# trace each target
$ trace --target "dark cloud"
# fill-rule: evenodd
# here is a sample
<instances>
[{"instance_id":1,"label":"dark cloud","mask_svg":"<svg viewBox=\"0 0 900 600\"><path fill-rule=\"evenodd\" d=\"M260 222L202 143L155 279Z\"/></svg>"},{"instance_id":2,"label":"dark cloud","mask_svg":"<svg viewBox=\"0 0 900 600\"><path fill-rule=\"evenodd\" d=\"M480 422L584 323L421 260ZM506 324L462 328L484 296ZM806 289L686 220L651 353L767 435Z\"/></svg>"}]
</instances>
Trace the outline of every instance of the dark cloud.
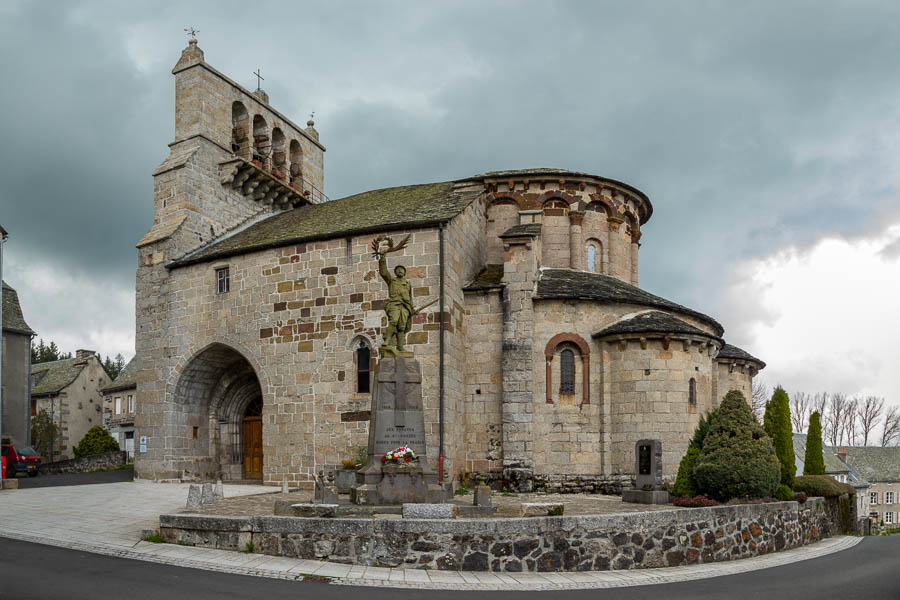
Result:
<instances>
[{"instance_id":1,"label":"dark cloud","mask_svg":"<svg viewBox=\"0 0 900 600\"><path fill-rule=\"evenodd\" d=\"M209 63L250 87L252 71L261 66L273 104L302 123L313 109L326 153L326 192L333 198L372 188L455 178L490 169L547 166L584 170L627 181L649 194L657 210L644 232L641 283L650 290L710 312L718 311L729 265L791 243L809 243L827 232L847 235L877 224L895 205L896 140L900 135L900 81L897 77L899 5L893 2L624 3L580 2L331 3L195 2L189 4L23 3L0 8L0 76L4 81L0 155L0 221L12 234L8 249L13 261L46 264L130 288L135 266L134 243L152 223L150 171L165 157L173 129L171 69L186 41L180 29L194 24Z\"/></svg>"}]
</instances>

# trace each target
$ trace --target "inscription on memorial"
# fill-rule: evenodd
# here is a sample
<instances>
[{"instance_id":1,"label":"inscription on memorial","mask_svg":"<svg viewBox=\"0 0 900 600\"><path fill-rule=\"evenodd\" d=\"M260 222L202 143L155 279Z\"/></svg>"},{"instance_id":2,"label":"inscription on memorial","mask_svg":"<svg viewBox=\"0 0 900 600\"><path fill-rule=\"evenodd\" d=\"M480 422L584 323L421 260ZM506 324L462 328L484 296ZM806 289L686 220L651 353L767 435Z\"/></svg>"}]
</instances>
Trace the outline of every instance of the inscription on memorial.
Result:
<instances>
[{"instance_id":1,"label":"inscription on memorial","mask_svg":"<svg viewBox=\"0 0 900 600\"><path fill-rule=\"evenodd\" d=\"M639 446L639 475L647 475L651 474L651 456L652 450L650 445L644 444Z\"/></svg>"}]
</instances>

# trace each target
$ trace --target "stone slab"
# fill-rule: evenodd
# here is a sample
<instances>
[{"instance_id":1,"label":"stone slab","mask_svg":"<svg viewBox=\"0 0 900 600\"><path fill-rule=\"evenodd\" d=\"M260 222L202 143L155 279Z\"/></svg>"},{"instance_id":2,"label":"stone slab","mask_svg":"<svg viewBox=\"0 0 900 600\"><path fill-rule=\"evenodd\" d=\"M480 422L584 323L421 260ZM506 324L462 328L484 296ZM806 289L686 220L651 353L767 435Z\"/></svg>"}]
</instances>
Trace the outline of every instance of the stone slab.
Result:
<instances>
[{"instance_id":1,"label":"stone slab","mask_svg":"<svg viewBox=\"0 0 900 600\"><path fill-rule=\"evenodd\" d=\"M2 480L2 489L9 490L18 489L18 479L14 478L7 478Z\"/></svg>"},{"instance_id":2,"label":"stone slab","mask_svg":"<svg viewBox=\"0 0 900 600\"><path fill-rule=\"evenodd\" d=\"M402 505L402 515L404 519L454 519L457 515L457 506L453 504L435 504L413 503L406 503Z\"/></svg>"},{"instance_id":3,"label":"stone slab","mask_svg":"<svg viewBox=\"0 0 900 600\"><path fill-rule=\"evenodd\" d=\"M523 503L521 506L521 516L526 517L544 517L549 516L551 511L556 512L564 509L564 503L556 503L548 502L546 503Z\"/></svg>"},{"instance_id":4,"label":"stone slab","mask_svg":"<svg viewBox=\"0 0 900 600\"><path fill-rule=\"evenodd\" d=\"M498 506L481 506L472 505L468 506L458 506L458 517L490 517L498 515ZM512 516L519 516L516 514Z\"/></svg>"},{"instance_id":5,"label":"stone slab","mask_svg":"<svg viewBox=\"0 0 900 600\"><path fill-rule=\"evenodd\" d=\"M631 489L629 490L623 490L622 495L623 502L646 504L669 504L669 492L662 490L651 490Z\"/></svg>"},{"instance_id":6,"label":"stone slab","mask_svg":"<svg viewBox=\"0 0 900 600\"><path fill-rule=\"evenodd\" d=\"M279 500L275 502L274 513L277 516L282 516L326 518L333 518L337 516L339 505L335 503L334 504L314 503L294 503Z\"/></svg>"}]
</instances>

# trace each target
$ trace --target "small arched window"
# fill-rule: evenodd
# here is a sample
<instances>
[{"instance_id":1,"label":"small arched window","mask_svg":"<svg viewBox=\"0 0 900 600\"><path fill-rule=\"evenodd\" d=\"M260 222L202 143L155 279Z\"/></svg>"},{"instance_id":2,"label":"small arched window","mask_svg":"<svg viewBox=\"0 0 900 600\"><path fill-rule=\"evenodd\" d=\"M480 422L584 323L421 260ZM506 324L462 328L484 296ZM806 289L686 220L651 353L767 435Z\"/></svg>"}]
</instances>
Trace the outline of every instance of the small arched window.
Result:
<instances>
[{"instance_id":1,"label":"small arched window","mask_svg":"<svg viewBox=\"0 0 900 600\"><path fill-rule=\"evenodd\" d=\"M290 180L292 183L296 179L300 179L302 176L302 149L300 143L296 140L291 140L289 145L290 161Z\"/></svg>"},{"instance_id":2,"label":"small arched window","mask_svg":"<svg viewBox=\"0 0 900 600\"><path fill-rule=\"evenodd\" d=\"M356 351L357 388L357 394L370 393L370 348L366 345L362 343Z\"/></svg>"},{"instance_id":3,"label":"small arched window","mask_svg":"<svg viewBox=\"0 0 900 600\"><path fill-rule=\"evenodd\" d=\"M694 378L689 379L689 405L696 405L696 382Z\"/></svg>"},{"instance_id":4,"label":"small arched window","mask_svg":"<svg viewBox=\"0 0 900 600\"><path fill-rule=\"evenodd\" d=\"M592 244L587 245L587 270L590 272L596 272L596 247Z\"/></svg>"},{"instance_id":5,"label":"small arched window","mask_svg":"<svg viewBox=\"0 0 900 600\"><path fill-rule=\"evenodd\" d=\"M236 154L245 158L247 157L247 150L249 149L248 136L248 131L249 117L246 109L242 103L236 101L232 105L232 151Z\"/></svg>"},{"instance_id":6,"label":"small arched window","mask_svg":"<svg viewBox=\"0 0 900 600\"><path fill-rule=\"evenodd\" d=\"M566 349L561 352L560 359L560 367L561 371L560 378L560 394L575 394L575 372L574 353L571 349Z\"/></svg>"}]
</instances>

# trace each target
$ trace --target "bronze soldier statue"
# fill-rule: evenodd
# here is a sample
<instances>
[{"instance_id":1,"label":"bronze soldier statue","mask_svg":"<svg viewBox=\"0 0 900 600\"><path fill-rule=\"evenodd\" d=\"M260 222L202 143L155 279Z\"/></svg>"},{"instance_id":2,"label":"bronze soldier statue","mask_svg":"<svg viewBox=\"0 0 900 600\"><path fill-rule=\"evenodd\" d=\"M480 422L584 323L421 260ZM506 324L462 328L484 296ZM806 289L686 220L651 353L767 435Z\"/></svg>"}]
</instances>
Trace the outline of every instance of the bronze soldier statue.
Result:
<instances>
[{"instance_id":1,"label":"bronze soldier statue","mask_svg":"<svg viewBox=\"0 0 900 600\"><path fill-rule=\"evenodd\" d=\"M388 286L388 298L384 304L384 308L389 324L383 332L383 346L394 347L398 351L404 351L405 334L410 331L412 323L412 317L434 302L429 303L417 309L413 307L411 285L406 278L406 268L402 265L395 266L393 277L387 268L386 257L388 253L400 251L407 245L410 236L406 236L400 243L395 246L391 238L382 235L375 238L372 243L373 254L379 260L379 274ZM383 249L381 244L386 241L388 246Z\"/></svg>"}]
</instances>

